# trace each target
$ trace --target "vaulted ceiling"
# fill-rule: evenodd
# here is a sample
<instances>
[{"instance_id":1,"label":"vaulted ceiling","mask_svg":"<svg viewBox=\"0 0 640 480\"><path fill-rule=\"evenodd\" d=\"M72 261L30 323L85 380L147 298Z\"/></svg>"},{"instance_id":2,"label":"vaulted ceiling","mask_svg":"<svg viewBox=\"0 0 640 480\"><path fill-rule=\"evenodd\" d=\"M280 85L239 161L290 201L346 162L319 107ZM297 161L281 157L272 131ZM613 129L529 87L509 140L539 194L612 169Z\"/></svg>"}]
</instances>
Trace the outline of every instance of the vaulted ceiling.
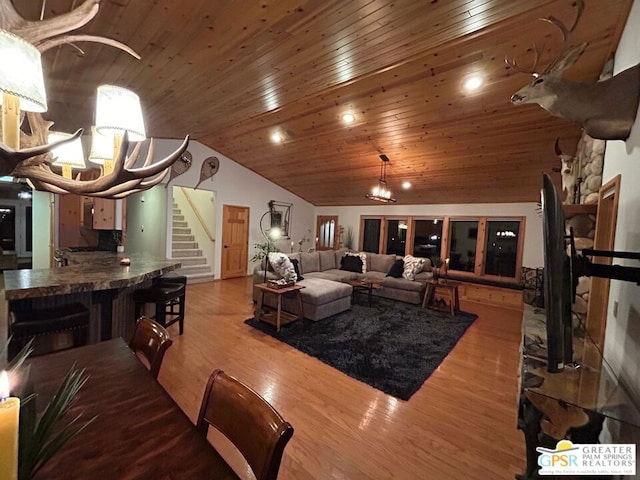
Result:
<instances>
[{"instance_id":1,"label":"vaulted ceiling","mask_svg":"<svg viewBox=\"0 0 640 480\"><path fill-rule=\"evenodd\" d=\"M97 44L81 44L84 56L68 45L44 53L49 104L45 117L56 122L56 129L70 131L93 124L96 86L106 82L131 88L141 96L149 136L179 138L188 135L316 205L358 205L372 203L363 196L375 185L380 171L379 153L388 155L387 183L400 204L538 201L541 172L560 166L552 150L556 136L569 151L579 139L580 126L551 116L537 105L512 106L509 97L531 79L505 66L504 56L530 61L534 42L542 51L541 64L553 57L561 43L559 30L538 19L553 15L571 24L576 10L571 0L396 0L281 0L265 1L229 0L102 0L97 17L80 31L114 38L131 46L143 57L139 61L117 49ZM585 10L570 43L588 42L587 51L564 77L578 81L594 81L617 46L632 0L585 0ZM12 0L20 14L36 21L45 2L44 19L66 12L83 2L76 0ZM484 76L484 86L471 94L461 86L473 73ZM343 112L355 113L356 121L348 126L340 121ZM275 145L270 138L275 131L282 132L285 141ZM412 189L402 190L401 182L412 182Z\"/></svg>"}]
</instances>

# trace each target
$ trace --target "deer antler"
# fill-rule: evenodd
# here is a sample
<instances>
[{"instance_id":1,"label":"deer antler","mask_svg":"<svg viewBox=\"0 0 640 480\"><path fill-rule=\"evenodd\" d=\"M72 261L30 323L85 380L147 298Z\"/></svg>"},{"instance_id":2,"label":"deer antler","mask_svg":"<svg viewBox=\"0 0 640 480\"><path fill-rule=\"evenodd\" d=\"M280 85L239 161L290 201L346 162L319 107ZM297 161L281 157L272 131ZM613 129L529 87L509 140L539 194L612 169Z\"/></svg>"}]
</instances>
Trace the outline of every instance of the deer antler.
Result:
<instances>
[{"instance_id":1,"label":"deer antler","mask_svg":"<svg viewBox=\"0 0 640 480\"><path fill-rule=\"evenodd\" d=\"M154 147L152 139L144 165L140 168L128 168L136 162L139 155L141 144L136 145L130 157L126 160L126 156L129 145L128 136L126 132L112 173L93 180L77 180L67 179L52 171L49 162L44 161L31 165L26 165L19 160L14 161L17 165L11 173L14 177L29 178L38 189L60 193L74 193L82 195L108 197L115 195L125 196L134 192L130 190L145 190L159 183L166 175L170 166L177 160L187 148L190 136L186 136L178 149L160 161L153 164ZM4 147L0 147L0 153L15 157L21 157L39 155L49 151L54 147L71 139L22 151L11 151ZM73 138L77 138L81 134L82 130L78 130ZM148 178L156 176L150 180L144 181Z\"/></svg>"},{"instance_id":2,"label":"deer antler","mask_svg":"<svg viewBox=\"0 0 640 480\"><path fill-rule=\"evenodd\" d=\"M505 57L505 62L508 66L517 71L521 73L529 74L537 77L536 69L539 58L540 53L538 48L535 42L533 46L534 56L534 60L533 64L529 69L525 69L517 65L515 58L511 60Z\"/></svg>"},{"instance_id":3,"label":"deer antler","mask_svg":"<svg viewBox=\"0 0 640 480\"><path fill-rule=\"evenodd\" d=\"M529 69L523 69L517 65L515 59L510 60L505 57L505 61L510 67L519 72L533 75L535 77L552 72L562 60L568 48L569 40L569 34L575 29L584 10L584 0L576 0L575 4L577 8L576 16L571 28L567 28L563 22L554 16L550 16L546 18L541 18L540 20L551 24L557 27L562 33L563 43L562 47L556 55L542 72L536 72L537 63L539 58L539 51L535 43L533 47L535 54L534 65Z\"/></svg>"}]
</instances>

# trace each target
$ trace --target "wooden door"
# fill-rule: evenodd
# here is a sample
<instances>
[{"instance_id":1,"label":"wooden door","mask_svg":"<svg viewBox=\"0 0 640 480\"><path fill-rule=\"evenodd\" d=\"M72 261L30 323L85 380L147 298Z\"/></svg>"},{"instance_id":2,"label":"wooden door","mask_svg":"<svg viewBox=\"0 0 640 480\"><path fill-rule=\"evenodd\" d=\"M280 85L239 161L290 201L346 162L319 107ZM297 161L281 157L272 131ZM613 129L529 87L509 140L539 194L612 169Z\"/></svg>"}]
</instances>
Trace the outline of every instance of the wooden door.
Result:
<instances>
[{"instance_id":1,"label":"wooden door","mask_svg":"<svg viewBox=\"0 0 640 480\"><path fill-rule=\"evenodd\" d=\"M316 231L317 238L316 245L316 250L336 250L339 246L339 237L338 216L317 216Z\"/></svg>"},{"instance_id":2,"label":"wooden door","mask_svg":"<svg viewBox=\"0 0 640 480\"><path fill-rule=\"evenodd\" d=\"M595 231L594 250L614 250L615 236L621 175L618 175L600 188ZM600 351L603 353L610 285L610 279L592 277L590 290L586 324L587 331ZM612 258L594 256L593 263L611 265Z\"/></svg>"},{"instance_id":3,"label":"wooden door","mask_svg":"<svg viewBox=\"0 0 640 480\"><path fill-rule=\"evenodd\" d=\"M223 205L222 238L221 279L242 277L247 275L248 259L249 215L249 208L245 207L229 205Z\"/></svg>"}]
</instances>

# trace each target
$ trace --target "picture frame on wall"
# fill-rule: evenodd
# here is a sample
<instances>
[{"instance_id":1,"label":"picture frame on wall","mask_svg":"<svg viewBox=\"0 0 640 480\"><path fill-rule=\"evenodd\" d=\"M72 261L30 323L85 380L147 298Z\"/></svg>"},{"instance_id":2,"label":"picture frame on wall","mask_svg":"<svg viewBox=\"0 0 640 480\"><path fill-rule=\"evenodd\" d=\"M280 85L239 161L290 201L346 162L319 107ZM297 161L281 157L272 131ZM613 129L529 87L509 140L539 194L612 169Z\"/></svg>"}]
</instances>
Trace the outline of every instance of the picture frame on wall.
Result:
<instances>
[{"instance_id":1,"label":"picture frame on wall","mask_svg":"<svg viewBox=\"0 0 640 480\"><path fill-rule=\"evenodd\" d=\"M270 219L270 223L271 229L278 228L280 229L282 238L290 238L290 232L292 208L293 203L288 203L273 201L269 201Z\"/></svg>"}]
</instances>

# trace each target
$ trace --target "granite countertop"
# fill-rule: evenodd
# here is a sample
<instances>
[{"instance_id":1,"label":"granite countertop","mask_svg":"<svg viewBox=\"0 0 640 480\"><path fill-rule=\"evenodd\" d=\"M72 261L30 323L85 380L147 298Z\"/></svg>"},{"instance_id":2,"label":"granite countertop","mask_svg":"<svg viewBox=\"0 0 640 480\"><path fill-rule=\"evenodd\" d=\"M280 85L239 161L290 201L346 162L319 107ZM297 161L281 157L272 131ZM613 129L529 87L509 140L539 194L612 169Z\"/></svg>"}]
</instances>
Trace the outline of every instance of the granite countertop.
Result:
<instances>
[{"instance_id":1,"label":"granite countertop","mask_svg":"<svg viewBox=\"0 0 640 480\"><path fill-rule=\"evenodd\" d=\"M164 274L182 266L180 261L155 258L142 254L135 254L129 255L112 252L84 252L79 255L86 257L86 261L62 267L49 269L36 269L12 270L3 272L5 296L6 300L13 300L73 293L104 290L129 287ZM130 258L132 265L122 266L119 262L122 257Z\"/></svg>"}]
</instances>

